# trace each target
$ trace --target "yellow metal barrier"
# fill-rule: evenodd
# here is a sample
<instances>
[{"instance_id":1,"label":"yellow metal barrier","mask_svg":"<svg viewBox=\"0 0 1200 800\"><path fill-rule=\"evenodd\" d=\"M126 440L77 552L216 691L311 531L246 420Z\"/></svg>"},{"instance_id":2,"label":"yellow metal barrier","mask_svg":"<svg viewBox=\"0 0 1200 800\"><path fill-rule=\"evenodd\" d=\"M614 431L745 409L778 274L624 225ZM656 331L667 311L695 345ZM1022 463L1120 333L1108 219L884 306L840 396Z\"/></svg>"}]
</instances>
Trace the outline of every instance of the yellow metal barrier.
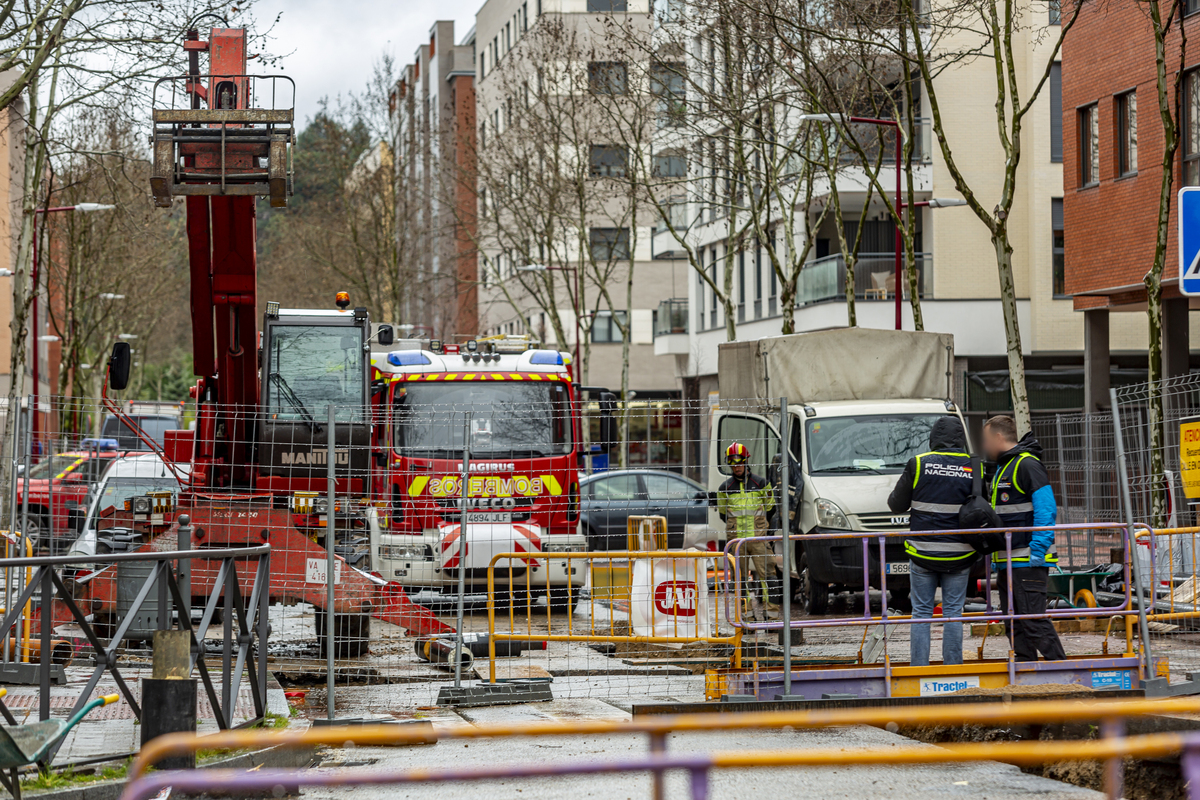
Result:
<instances>
[{"instance_id":1,"label":"yellow metal barrier","mask_svg":"<svg viewBox=\"0 0 1200 800\"><path fill-rule=\"evenodd\" d=\"M496 641L526 641L534 638L548 642L613 643L702 643L733 646L732 664L740 669L742 629L738 626L730 636L718 635L716 621L712 620L712 633L703 636L698 628L694 636L679 632L679 615L672 615L673 635L634 635L632 625L628 636L611 633L616 621L611 604L607 605L609 633L596 632L596 596L589 597L588 632L575 632L575 607L577 598L571 585L566 587L568 634L551 634L552 604L547 602L545 633L534 630L532 612L524 614L525 630L518 633L515 593L521 589L519 578L514 574L514 562L530 566L535 562L563 561L568 562L631 562L639 561L670 560L672 567L672 583L684 587L690 583L694 592L700 582L708 579L707 562L723 558L723 554L707 551L628 550L597 552L513 552L496 554L490 561L487 574L488 616L489 682L496 683ZM507 562L509 591L515 600L508 604L509 633L496 632L496 567L501 562ZM536 592L550 592L548 568L542 571L548 576L546 585L534 584L532 569L524 570L525 607L530 608ZM690 561L694 564L677 574L679 562ZM713 613L719 616L720 602L713 604ZM651 607L659 614L657 600L652 598ZM694 600L697 614L699 600Z\"/></svg>"},{"instance_id":2,"label":"yellow metal barrier","mask_svg":"<svg viewBox=\"0 0 1200 800\"><path fill-rule=\"evenodd\" d=\"M327 746L381 746L526 736L648 734L652 739L677 732L794 728L811 729L865 725L883 727L896 722L909 726L932 725L1009 725L1033 723L1062 723L1121 720L1135 717L1200 713L1200 697L1159 700L1068 700L820 710L651 716L624 721L603 720L524 722L432 729L390 725L312 728L305 731L228 730L210 734L174 733L147 742L132 763L127 774L131 783L163 758L208 749ZM1144 756L1179 751L1183 734L1164 734L1128 739L1117 737L1099 741L1059 743L1047 742L978 743L883 751L809 750L799 752L743 753L719 754L722 766L781 766L791 764L829 765L843 763L929 763L943 761L997 760L1030 763L1059 760L1099 760L1127 755Z\"/></svg>"}]
</instances>

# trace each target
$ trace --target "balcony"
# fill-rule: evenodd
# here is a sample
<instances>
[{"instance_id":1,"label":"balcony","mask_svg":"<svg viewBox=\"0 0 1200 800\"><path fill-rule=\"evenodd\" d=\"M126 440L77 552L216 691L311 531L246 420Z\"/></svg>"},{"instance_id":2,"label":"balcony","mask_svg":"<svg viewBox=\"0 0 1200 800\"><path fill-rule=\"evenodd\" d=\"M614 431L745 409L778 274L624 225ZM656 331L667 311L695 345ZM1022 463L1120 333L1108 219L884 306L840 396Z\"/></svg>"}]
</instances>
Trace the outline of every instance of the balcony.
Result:
<instances>
[{"instance_id":1,"label":"balcony","mask_svg":"<svg viewBox=\"0 0 1200 800\"><path fill-rule=\"evenodd\" d=\"M796 306L801 307L827 301L844 299L846 272L844 259L840 253L812 261L807 264L801 272L797 288ZM883 300L895 298L895 258L893 253L866 253L860 255L855 267L854 288L856 298L866 300L876 299ZM925 299L931 295L932 255L928 253L918 253L915 258L920 296ZM909 295L906 279L901 287L904 295Z\"/></svg>"},{"instance_id":2,"label":"balcony","mask_svg":"<svg viewBox=\"0 0 1200 800\"><path fill-rule=\"evenodd\" d=\"M688 333L689 304L687 298L673 298L661 301L654 315L654 333L655 355L684 355L689 352Z\"/></svg>"},{"instance_id":3,"label":"balcony","mask_svg":"<svg viewBox=\"0 0 1200 800\"><path fill-rule=\"evenodd\" d=\"M675 235L687 236L693 221L689 216L689 204L685 199L663 203L663 217L656 221L652 231L652 251L654 259L681 259L687 257L687 253L680 245ZM667 220L674 229L673 234L668 226Z\"/></svg>"}]
</instances>

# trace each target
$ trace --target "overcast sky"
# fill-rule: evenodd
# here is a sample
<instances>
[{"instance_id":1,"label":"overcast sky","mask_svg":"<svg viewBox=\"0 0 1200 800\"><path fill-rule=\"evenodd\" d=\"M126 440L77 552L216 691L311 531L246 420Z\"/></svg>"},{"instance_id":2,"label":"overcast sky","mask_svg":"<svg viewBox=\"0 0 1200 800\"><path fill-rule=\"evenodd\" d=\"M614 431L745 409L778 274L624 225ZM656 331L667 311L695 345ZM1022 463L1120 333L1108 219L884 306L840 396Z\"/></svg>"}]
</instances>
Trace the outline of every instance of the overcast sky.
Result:
<instances>
[{"instance_id":1,"label":"overcast sky","mask_svg":"<svg viewBox=\"0 0 1200 800\"><path fill-rule=\"evenodd\" d=\"M369 79L375 62L385 51L395 57L399 65L410 63L417 47L427 40L433 23L442 18L456 21L456 37L461 39L474 23L474 15L484 0L440 0L433 2L413 0L260 0L254 7L259 27L264 28L278 15L282 15L273 32L272 52L287 54L279 67L270 71L290 75L296 82L298 123L302 127L315 112L322 96L334 100L337 95L361 91Z\"/></svg>"}]
</instances>

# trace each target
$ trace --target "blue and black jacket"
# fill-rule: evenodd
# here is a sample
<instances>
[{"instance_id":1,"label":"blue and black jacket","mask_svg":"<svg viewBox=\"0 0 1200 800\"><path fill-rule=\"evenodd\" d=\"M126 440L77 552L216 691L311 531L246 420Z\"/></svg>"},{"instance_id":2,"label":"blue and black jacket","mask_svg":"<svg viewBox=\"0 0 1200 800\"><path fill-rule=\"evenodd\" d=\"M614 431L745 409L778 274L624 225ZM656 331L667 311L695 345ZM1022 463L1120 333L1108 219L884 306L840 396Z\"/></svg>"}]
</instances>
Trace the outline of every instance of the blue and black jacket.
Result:
<instances>
[{"instance_id":1,"label":"blue and black jacket","mask_svg":"<svg viewBox=\"0 0 1200 800\"><path fill-rule=\"evenodd\" d=\"M1040 460L1043 449L1030 432L1024 436L1016 446L1001 455L989 486L988 495L1004 527L1054 526L1057 516L1057 506L1047 471ZM1029 567L1042 567L1058 563L1054 530L1014 532L1012 536L1012 568ZM1007 553L1002 550L993 554L993 562L1002 565L1009 559Z\"/></svg>"}]
</instances>

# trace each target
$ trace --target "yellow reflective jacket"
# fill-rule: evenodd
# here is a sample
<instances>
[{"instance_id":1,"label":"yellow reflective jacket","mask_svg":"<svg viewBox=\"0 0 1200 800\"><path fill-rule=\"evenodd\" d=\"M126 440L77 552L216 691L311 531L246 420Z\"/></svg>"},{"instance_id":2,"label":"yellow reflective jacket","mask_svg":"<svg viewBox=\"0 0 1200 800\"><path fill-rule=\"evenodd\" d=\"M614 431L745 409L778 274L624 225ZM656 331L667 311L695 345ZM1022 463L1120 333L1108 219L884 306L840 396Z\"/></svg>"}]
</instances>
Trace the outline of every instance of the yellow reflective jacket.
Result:
<instances>
[{"instance_id":1,"label":"yellow reflective jacket","mask_svg":"<svg viewBox=\"0 0 1200 800\"><path fill-rule=\"evenodd\" d=\"M747 471L741 480L733 476L722 483L717 492L717 509L720 516L726 523L728 537L737 538L758 535L765 535L767 530L767 516L774 508L773 487L762 478Z\"/></svg>"}]
</instances>

